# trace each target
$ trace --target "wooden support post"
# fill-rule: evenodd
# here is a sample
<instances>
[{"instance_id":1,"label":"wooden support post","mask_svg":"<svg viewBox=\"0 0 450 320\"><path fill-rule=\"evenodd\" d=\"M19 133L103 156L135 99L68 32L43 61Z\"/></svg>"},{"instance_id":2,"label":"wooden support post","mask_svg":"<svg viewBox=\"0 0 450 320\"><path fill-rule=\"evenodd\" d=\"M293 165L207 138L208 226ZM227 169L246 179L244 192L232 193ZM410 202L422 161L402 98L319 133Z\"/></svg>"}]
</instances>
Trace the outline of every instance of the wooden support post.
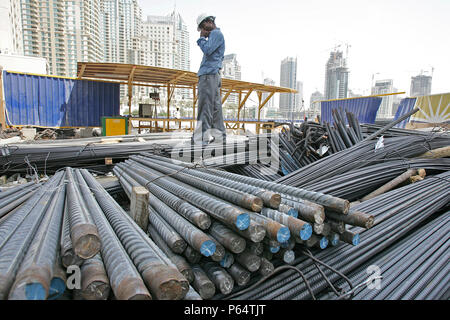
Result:
<instances>
[{"instance_id":1,"label":"wooden support post","mask_svg":"<svg viewBox=\"0 0 450 320\"><path fill-rule=\"evenodd\" d=\"M259 134L260 132L260 122L259 124L260 119L260 115L262 100L262 92L260 91L257 92L258 100L258 122L256 126L256 133Z\"/></svg>"},{"instance_id":2,"label":"wooden support post","mask_svg":"<svg viewBox=\"0 0 450 320\"><path fill-rule=\"evenodd\" d=\"M130 215L135 222L145 231L147 231L149 215L148 204L149 191L145 187L140 186L132 188L130 203Z\"/></svg>"}]
</instances>

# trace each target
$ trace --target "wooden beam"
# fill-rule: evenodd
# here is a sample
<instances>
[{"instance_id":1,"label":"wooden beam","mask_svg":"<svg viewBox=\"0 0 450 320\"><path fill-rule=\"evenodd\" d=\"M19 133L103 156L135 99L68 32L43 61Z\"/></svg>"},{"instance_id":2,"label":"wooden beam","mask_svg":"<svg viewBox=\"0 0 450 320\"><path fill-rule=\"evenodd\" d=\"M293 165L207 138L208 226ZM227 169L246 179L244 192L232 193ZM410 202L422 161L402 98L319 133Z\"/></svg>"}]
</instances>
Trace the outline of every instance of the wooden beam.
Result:
<instances>
[{"instance_id":1,"label":"wooden beam","mask_svg":"<svg viewBox=\"0 0 450 320\"><path fill-rule=\"evenodd\" d=\"M232 92L232 87L224 96L222 99L222 104L224 104Z\"/></svg>"},{"instance_id":2,"label":"wooden beam","mask_svg":"<svg viewBox=\"0 0 450 320\"><path fill-rule=\"evenodd\" d=\"M86 64L82 64L81 67L81 69L79 73L78 74L78 79L81 79L82 78L86 68Z\"/></svg>"}]
</instances>

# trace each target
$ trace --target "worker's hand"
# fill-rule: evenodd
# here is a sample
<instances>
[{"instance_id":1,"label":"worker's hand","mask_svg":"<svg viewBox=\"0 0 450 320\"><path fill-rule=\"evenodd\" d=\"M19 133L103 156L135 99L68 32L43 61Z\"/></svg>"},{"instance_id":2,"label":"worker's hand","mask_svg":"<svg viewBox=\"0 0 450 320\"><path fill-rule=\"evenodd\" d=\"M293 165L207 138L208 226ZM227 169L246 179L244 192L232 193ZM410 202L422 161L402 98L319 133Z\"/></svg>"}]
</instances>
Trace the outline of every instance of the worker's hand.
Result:
<instances>
[{"instance_id":1,"label":"worker's hand","mask_svg":"<svg viewBox=\"0 0 450 320\"><path fill-rule=\"evenodd\" d=\"M206 29L201 29L200 34L201 37L205 37L206 39L208 37L210 32L205 30Z\"/></svg>"}]
</instances>

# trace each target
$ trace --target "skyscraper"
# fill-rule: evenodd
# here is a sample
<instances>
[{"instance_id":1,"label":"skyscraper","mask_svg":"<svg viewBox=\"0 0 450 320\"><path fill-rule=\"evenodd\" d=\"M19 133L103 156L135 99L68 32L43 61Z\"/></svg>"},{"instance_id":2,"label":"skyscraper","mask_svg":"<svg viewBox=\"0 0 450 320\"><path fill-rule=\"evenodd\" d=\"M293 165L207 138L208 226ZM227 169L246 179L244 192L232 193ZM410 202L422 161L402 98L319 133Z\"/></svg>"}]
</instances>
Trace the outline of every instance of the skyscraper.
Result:
<instances>
[{"instance_id":1,"label":"skyscraper","mask_svg":"<svg viewBox=\"0 0 450 320\"><path fill-rule=\"evenodd\" d=\"M342 51L334 51L330 53L330 56L326 64L325 81L325 91L324 95L326 100L347 98L348 84L348 79L349 71L347 67L347 63Z\"/></svg>"},{"instance_id":2,"label":"skyscraper","mask_svg":"<svg viewBox=\"0 0 450 320\"><path fill-rule=\"evenodd\" d=\"M280 76L280 86L289 88L296 89L297 83L297 58L288 57L281 61ZM281 116L287 118L291 118L295 108L295 103L296 99L295 94L288 93L281 93L280 96L279 109Z\"/></svg>"},{"instance_id":3,"label":"skyscraper","mask_svg":"<svg viewBox=\"0 0 450 320\"><path fill-rule=\"evenodd\" d=\"M275 81L269 78L265 78L263 81L263 84L269 86L275 86ZM274 97L273 97L266 103L265 108L273 108L274 106ZM265 100L269 95L269 93L263 93L262 96L262 101L266 101Z\"/></svg>"},{"instance_id":4,"label":"skyscraper","mask_svg":"<svg viewBox=\"0 0 450 320\"><path fill-rule=\"evenodd\" d=\"M147 20L142 23L142 35L139 40L138 49L136 52L137 56L132 63L159 67L190 71L190 56L189 35L186 24L179 13L174 10L171 14L164 16L157 16L153 15L147 16ZM177 89L175 92L175 99L182 98L187 98L191 96L191 90L187 89ZM147 87L143 87L140 92L142 96L148 96L150 89Z\"/></svg>"},{"instance_id":5,"label":"skyscraper","mask_svg":"<svg viewBox=\"0 0 450 320\"><path fill-rule=\"evenodd\" d=\"M23 55L45 57L49 64L49 73L62 76L69 76L69 67L66 54L69 43L66 37L66 23L67 19L66 10L66 2L54 0L21 0L21 13L23 37Z\"/></svg>"},{"instance_id":6,"label":"skyscraper","mask_svg":"<svg viewBox=\"0 0 450 320\"><path fill-rule=\"evenodd\" d=\"M302 110L304 106L303 103L303 82L299 81L297 81L295 89L299 92L295 94L295 97L294 112L300 113L298 112L303 111L305 110Z\"/></svg>"},{"instance_id":7,"label":"skyscraper","mask_svg":"<svg viewBox=\"0 0 450 320\"><path fill-rule=\"evenodd\" d=\"M383 98L377 114L377 118L389 118L394 116L393 111L393 95L383 96ZM393 79L386 79L384 80L377 80L371 92L372 95L377 95L391 93L395 92L393 85Z\"/></svg>"},{"instance_id":8,"label":"skyscraper","mask_svg":"<svg viewBox=\"0 0 450 320\"><path fill-rule=\"evenodd\" d=\"M101 40L102 36L101 31L101 9L100 2L96 0L74 0L70 1L65 1L65 38L66 50L65 55L67 67L67 74L71 76L75 76L77 71L77 61L94 62L99 62L103 60L103 48Z\"/></svg>"},{"instance_id":9,"label":"skyscraper","mask_svg":"<svg viewBox=\"0 0 450 320\"><path fill-rule=\"evenodd\" d=\"M430 95L431 93L432 77L430 76L425 75L421 74L411 78L410 96L412 97L419 96Z\"/></svg>"},{"instance_id":10,"label":"skyscraper","mask_svg":"<svg viewBox=\"0 0 450 320\"><path fill-rule=\"evenodd\" d=\"M235 54L229 54L224 56L222 71L223 69L223 78L235 80L241 80L241 67L238 61L237 60L237 55ZM228 98L226 102L226 103L231 104L238 105L239 101L238 94L234 93L232 93Z\"/></svg>"},{"instance_id":11,"label":"skyscraper","mask_svg":"<svg viewBox=\"0 0 450 320\"><path fill-rule=\"evenodd\" d=\"M102 39L103 47L103 61L117 63L129 63L137 56L136 51L138 47L141 36L142 24L142 11L136 0L101 0Z\"/></svg>"},{"instance_id":12,"label":"skyscraper","mask_svg":"<svg viewBox=\"0 0 450 320\"><path fill-rule=\"evenodd\" d=\"M20 2L16 0L2 0L0 4L0 31L1 35L0 40L0 53L7 54L23 54L23 37L22 24L21 9Z\"/></svg>"},{"instance_id":13,"label":"skyscraper","mask_svg":"<svg viewBox=\"0 0 450 320\"><path fill-rule=\"evenodd\" d=\"M320 101L324 100L324 95L320 92L316 90L316 91L311 94L310 101L310 106L308 112L309 117L313 117L321 114L320 104L319 100Z\"/></svg>"}]
</instances>

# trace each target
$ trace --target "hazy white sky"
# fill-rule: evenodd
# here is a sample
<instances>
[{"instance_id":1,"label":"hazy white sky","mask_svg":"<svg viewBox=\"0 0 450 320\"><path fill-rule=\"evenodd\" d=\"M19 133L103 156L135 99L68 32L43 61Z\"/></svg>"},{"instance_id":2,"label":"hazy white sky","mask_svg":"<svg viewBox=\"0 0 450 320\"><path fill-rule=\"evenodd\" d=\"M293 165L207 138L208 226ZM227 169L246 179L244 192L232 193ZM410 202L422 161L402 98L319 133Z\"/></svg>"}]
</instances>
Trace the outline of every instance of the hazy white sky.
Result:
<instances>
[{"instance_id":1,"label":"hazy white sky","mask_svg":"<svg viewBox=\"0 0 450 320\"><path fill-rule=\"evenodd\" d=\"M196 43L198 36L195 21L199 13L206 12L216 16L216 24L224 33L226 44L226 54L235 53L242 69L242 80L262 83L263 77L270 77L279 85L281 60L288 56L297 56L298 60L297 79L303 82L305 105L309 105L310 94L317 89L323 93L325 65L331 50L340 43L344 52L348 43L349 88L359 94L369 94L373 75L375 79L394 79L394 86L400 91L405 91L409 94L411 76L419 74L422 70L430 72L434 66L432 93L450 92L450 0L280 0L274 1L240 0L215 1L209 0L138 0L143 12L143 18L150 14L165 15L173 11L175 3L177 11L181 14L187 25L190 33L191 51L191 71L197 72L201 60L202 54Z\"/></svg>"}]
</instances>

